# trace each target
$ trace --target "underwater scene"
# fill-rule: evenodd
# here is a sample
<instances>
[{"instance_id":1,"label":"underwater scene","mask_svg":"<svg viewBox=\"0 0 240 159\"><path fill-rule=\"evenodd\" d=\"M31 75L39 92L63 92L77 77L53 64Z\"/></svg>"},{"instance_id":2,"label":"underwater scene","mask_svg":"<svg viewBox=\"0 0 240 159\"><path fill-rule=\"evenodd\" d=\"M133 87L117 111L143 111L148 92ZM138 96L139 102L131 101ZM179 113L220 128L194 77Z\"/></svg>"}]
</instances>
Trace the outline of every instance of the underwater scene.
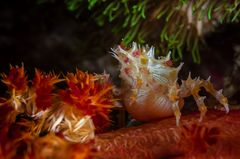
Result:
<instances>
[{"instance_id":1,"label":"underwater scene","mask_svg":"<svg viewBox=\"0 0 240 159\"><path fill-rule=\"evenodd\" d=\"M22 0L0 1L0 155L0 159L239 159L240 153L240 0L155 0Z\"/></svg>"}]
</instances>

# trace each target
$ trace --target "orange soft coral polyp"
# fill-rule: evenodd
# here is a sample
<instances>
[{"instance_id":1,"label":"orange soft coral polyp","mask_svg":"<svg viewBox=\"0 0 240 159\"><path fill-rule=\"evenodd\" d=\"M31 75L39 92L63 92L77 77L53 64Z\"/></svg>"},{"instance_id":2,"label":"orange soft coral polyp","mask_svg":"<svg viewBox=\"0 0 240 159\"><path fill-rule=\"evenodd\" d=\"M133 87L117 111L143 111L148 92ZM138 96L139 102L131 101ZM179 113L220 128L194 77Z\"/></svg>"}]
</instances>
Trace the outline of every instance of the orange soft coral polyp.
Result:
<instances>
[{"instance_id":1,"label":"orange soft coral polyp","mask_svg":"<svg viewBox=\"0 0 240 159\"><path fill-rule=\"evenodd\" d=\"M102 85L101 81L101 79L89 74L85 73L79 70L77 70L75 75L71 73L67 74L66 79L69 89L66 90L61 92L62 98L63 96L63 101L70 104L70 105L74 105L74 106L85 114L88 115L93 116L99 111L105 114L107 112L103 109L108 109L113 107L113 101L111 95L112 86L109 84L105 84L109 81L105 80Z\"/></svg>"},{"instance_id":2,"label":"orange soft coral polyp","mask_svg":"<svg viewBox=\"0 0 240 159\"><path fill-rule=\"evenodd\" d=\"M22 106L26 101L26 94L28 90L28 81L24 71L24 66L22 65L21 67L15 66L17 67L10 66L10 70L8 75L4 74L4 73L0 76L2 76L2 81L8 88L8 93L10 96L10 98L9 99L5 99L6 103L12 106L15 110L19 112L23 112L24 110L23 106ZM0 105L2 105L1 103Z\"/></svg>"},{"instance_id":3,"label":"orange soft coral polyp","mask_svg":"<svg viewBox=\"0 0 240 159\"><path fill-rule=\"evenodd\" d=\"M77 69L75 74L69 72L65 78L68 86L65 90L61 90L59 93L64 109L65 114L64 121L65 119L64 127L68 127L77 131L82 129L86 129L86 138L90 139L92 137L91 130L94 131L95 128L97 132L103 131L110 123L109 114L110 109L113 107L114 101L112 94L112 86L108 80L107 75L94 75L83 72ZM64 133L68 140L81 141L83 136L76 135L71 131L65 131ZM78 127L80 120L83 120L84 123L86 123L84 127ZM79 118L79 122L73 119L78 116ZM88 118L89 115L92 118Z\"/></svg>"},{"instance_id":4,"label":"orange soft coral polyp","mask_svg":"<svg viewBox=\"0 0 240 159\"><path fill-rule=\"evenodd\" d=\"M10 70L8 75L4 74L2 74L2 82L8 86L9 91L13 91L13 90L17 93L15 94L20 94L24 92L25 92L28 87L28 83L27 78L25 75L24 68L23 64L21 67L15 66L17 67L10 66Z\"/></svg>"},{"instance_id":5,"label":"orange soft coral polyp","mask_svg":"<svg viewBox=\"0 0 240 159\"><path fill-rule=\"evenodd\" d=\"M59 82L63 80L59 79L59 76L56 75L51 73L49 74L45 74L40 71L36 69L35 72L35 76L33 82L33 88L35 89L36 99L35 98L36 106L41 110L45 110L51 106L52 102L53 95L54 85Z\"/></svg>"},{"instance_id":6,"label":"orange soft coral polyp","mask_svg":"<svg viewBox=\"0 0 240 159\"><path fill-rule=\"evenodd\" d=\"M2 74L3 79L2 81L8 86L9 90L10 99L5 99L1 100L2 105L7 105L11 107L16 114L14 118L19 114L23 114L34 121L33 126L30 131L37 136L43 133L47 133L51 132L63 135L66 140L73 142L85 142L94 138L95 129L99 130L105 128L106 125L109 125L110 121L108 116L111 108L113 107L114 101L112 94L112 86L107 77L107 75L94 75L83 72L77 69L76 73L69 73L61 80L58 75L51 73L47 74L36 69L34 79L31 81L26 78L23 66L21 67L15 66L17 67L11 67L9 75ZM62 89L56 87L55 84L59 82L64 82L68 85ZM17 80L23 80L20 82Z\"/></svg>"}]
</instances>

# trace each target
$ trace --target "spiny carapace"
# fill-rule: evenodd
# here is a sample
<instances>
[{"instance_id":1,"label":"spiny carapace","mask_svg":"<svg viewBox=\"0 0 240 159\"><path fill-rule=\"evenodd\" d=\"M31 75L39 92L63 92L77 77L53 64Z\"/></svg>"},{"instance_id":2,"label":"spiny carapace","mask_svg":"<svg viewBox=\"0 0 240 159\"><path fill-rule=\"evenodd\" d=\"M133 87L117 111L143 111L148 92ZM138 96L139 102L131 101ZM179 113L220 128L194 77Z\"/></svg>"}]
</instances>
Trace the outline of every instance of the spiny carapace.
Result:
<instances>
[{"instance_id":1,"label":"spiny carapace","mask_svg":"<svg viewBox=\"0 0 240 159\"><path fill-rule=\"evenodd\" d=\"M127 111L136 119L142 121L148 121L173 115L174 114L176 118L176 123L178 126L181 114L180 110L184 104L183 97L193 96L201 113L200 120L201 121L207 110L204 102L205 96L200 96L199 91L202 86L208 92L213 95L225 108L227 113L229 112L228 101L226 97L222 95L222 90L216 91L209 79L205 80L198 78L191 79L191 73L187 79L182 81L180 85L177 81L178 79L178 74L183 65L183 62L177 67L172 67L171 56L171 52L165 57L160 57L156 60L154 53L154 47L143 47L133 42L132 47L128 49L118 46L111 51L113 51L113 55L119 62L121 66L120 71L120 76L124 83L123 89L128 90L122 94L124 94L124 101Z\"/></svg>"}]
</instances>

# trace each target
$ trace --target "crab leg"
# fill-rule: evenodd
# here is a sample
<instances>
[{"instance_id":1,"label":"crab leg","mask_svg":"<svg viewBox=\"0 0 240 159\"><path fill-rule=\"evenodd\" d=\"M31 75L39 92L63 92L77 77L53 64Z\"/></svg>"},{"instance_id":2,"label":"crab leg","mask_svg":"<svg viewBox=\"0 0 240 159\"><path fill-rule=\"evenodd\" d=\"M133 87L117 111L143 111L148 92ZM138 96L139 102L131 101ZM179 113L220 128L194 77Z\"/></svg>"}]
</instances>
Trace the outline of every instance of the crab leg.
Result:
<instances>
[{"instance_id":1,"label":"crab leg","mask_svg":"<svg viewBox=\"0 0 240 159\"><path fill-rule=\"evenodd\" d=\"M201 122L207 111L207 108L204 102L204 99L207 97L203 96L201 96L203 97L199 96L199 94L193 94L193 96L197 104L198 108L200 112L200 117L199 121Z\"/></svg>"},{"instance_id":2,"label":"crab leg","mask_svg":"<svg viewBox=\"0 0 240 159\"><path fill-rule=\"evenodd\" d=\"M180 93L179 84L178 86L177 81L176 81L171 85L169 85L168 96L169 99L172 103L172 107L174 114L176 118L176 125L179 126L179 123L181 115L179 104L179 91Z\"/></svg>"},{"instance_id":3,"label":"crab leg","mask_svg":"<svg viewBox=\"0 0 240 159\"><path fill-rule=\"evenodd\" d=\"M180 120L181 114L179 106L179 101L177 101L173 103L172 107L174 114L176 118L176 125L179 126L179 122Z\"/></svg>"},{"instance_id":4,"label":"crab leg","mask_svg":"<svg viewBox=\"0 0 240 159\"><path fill-rule=\"evenodd\" d=\"M198 108L201 113L200 120L201 121L206 113L207 109L204 103L205 96L201 97L198 93L201 87L205 88L205 90L211 94L224 106L227 113L229 112L228 101L226 97L222 95L222 90L216 91L213 85L210 81L210 77L206 80L201 80L198 78L193 79L191 78L191 74L189 74L188 78L186 81L182 81L182 83L180 91L180 96L183 97L191 96L192 94L197 104Z\"/></svg>"},{"instance_id":5,"label":"crab leg","mask_svg":"<svg viewBox=\"0 0 240 159\"><path fill-rule=\"evenodd\" d=\"M186 97L191 95L193 96L196 103L200 112L200 117L199 121L203 121L202 120L205 115L207 111L207 108L204 102L205 96L201 96L198 94L200 90L200 87L204 87L202 85L204 81L199 79L199 78L192 79L191 76L190 72L188 78L186 81L182 81L181 89L180 90L180 96L182 97Z\"/></svg>"},{"instance_id":6,"label":"crab leg","mask_svg":"<svg viewBox=\"0 0 240 159\"><path fill-rule=\"evenodd\" d=\"M222 89L218 91L216 91L216 90L213 86L213 85L210 81L210 77L206 80L202 80L201 86L205 88L207 92L208 92L214 96L225 108L227 114L229 111L229 106L227 98L222 94Z\"/></svg>"},{"instance_id":7,"label":"crab leg","mask_svg":"<svg viewBox=\"0 0 240 159\"><path fill-rule=\"evenodd\" d=\"M191 89L191 94L193 95L194 99L195 100L197 105L200 112L200 117L199 121L203 121L202 120L205 115L207 111L207 108L204 102L204 99L207 97L203 96L201 96L197 93L199 93L202 81L198 79L194 79L196 80L192 80Z\"/></svg>"}]
</instances>

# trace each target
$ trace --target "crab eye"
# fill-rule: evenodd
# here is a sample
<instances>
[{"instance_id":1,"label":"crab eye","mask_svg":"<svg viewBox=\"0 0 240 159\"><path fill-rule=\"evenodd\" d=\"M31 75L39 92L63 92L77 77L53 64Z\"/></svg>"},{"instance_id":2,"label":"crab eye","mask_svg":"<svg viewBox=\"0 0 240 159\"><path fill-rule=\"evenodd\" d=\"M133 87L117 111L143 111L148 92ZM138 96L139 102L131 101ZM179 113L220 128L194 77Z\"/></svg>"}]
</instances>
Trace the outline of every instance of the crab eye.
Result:
<instances>
[{"instance_id":1,"label":"crab eye","mask_svg":"<svg viewBox=\"0 0 240 159\"><path fill-rule=\"evenodd\" d=\"M141 55L141 51L139 50L137 50L132 53L134 57L139 57Z\"/></svg>"},{"instance_id":2,"label":"crab eye","mask_svg":"<svg viewBox=\"0 0 240 159\"><path fill-rule=\"evenodd\" d=\"M127 64L129 64L130 61L129 58L125 57L127 58L124 58L124 62Z\"/></svg>"},{"instance_id":3,"label":"crab eye","mask_svg":"<svg viewBox=\"0 0 240 159\"><path fill-rule=\"evenodd\" d=\"M174 66L173 65L173 64L172 60L169 60L165 62L166 65L170 67Z\"/></svg>"}]
</instances>

